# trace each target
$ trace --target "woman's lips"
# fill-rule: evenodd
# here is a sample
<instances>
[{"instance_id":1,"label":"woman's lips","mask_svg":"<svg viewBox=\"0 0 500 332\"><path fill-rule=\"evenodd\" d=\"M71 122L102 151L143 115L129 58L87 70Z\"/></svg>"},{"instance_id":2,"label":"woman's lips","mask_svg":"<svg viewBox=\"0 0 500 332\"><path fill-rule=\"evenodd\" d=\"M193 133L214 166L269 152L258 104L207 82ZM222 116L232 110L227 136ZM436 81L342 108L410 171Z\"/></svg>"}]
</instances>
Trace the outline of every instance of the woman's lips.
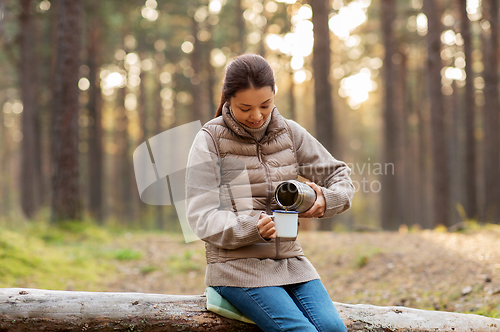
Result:
<instances>
[{"instance_id":1,"label":"woman's lips","mask_svg":"<svg viewBox=\"0 0 500 332\"><path fill-rule=\"evenodd\" d=\"M255 122L247 121L250 126L254 127L262 125L263 121L263 119L259 120L261 121Z\"/></svg>"}]
</instances>

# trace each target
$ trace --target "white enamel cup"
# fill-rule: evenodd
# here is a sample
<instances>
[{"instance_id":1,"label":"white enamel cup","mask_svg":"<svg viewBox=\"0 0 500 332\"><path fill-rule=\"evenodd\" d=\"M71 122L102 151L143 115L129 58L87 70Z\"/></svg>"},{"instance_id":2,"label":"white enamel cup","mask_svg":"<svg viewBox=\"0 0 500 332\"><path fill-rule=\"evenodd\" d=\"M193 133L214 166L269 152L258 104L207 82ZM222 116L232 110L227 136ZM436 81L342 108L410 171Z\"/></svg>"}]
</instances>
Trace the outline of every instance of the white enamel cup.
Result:
<instances>
[{"instance_id":1,"label":"white enamel cup","mask_svg":"<svg viewBox=\"0 0 500 332\"><path fill-rule=\"evenodd\" d=\"M298 216L299 212L297 211L273 210L273 217L275 228L277 233L277 237L293 238L297 237L298 231Z\"/></svg>"}]
</instances>

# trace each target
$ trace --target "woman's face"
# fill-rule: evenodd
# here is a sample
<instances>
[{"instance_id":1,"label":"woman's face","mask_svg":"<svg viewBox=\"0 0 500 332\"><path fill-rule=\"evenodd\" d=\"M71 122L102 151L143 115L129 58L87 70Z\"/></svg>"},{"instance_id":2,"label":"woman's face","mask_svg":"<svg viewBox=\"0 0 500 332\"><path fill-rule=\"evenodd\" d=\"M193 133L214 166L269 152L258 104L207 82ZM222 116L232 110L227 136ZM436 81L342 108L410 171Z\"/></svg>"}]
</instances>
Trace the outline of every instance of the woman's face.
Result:
<instances>
[{"instance_id":1,"label":"woman's face","mask_svg":"<svg viewBox=\"0 0 500 332\"><path fill-rule=\"evenodd\" d=\"M252 88L245 90L238 91L230 100L230 105L233 112L234 116L238 121L251 128L257 128L261 127L270 115L274 105L274 93L271 87L267 86L259 89Z\"/></svg>"}]
</instances>

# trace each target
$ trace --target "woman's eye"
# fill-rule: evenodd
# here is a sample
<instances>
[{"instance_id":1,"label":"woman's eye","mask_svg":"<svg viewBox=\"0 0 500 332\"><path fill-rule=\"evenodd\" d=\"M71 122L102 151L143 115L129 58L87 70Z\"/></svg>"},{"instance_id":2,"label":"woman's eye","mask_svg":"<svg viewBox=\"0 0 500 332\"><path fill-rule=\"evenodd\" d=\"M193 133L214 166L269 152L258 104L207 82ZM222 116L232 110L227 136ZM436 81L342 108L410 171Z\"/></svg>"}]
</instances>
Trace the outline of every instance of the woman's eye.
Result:
<instances>
[{"instance_id":1,"label":"woman's eye","mask_svg":"<svg viewBox=\"0 0 500 332\"><path fill-rule=\"evenodd\" d=\"M245 109L247 110L241 109L242 110L240 111L247 112L251 109Z\"/></svg>"},{"instance_id":2,"label":"woman's eye","mask_svg":"<svg viewBox=\"0 0 500 332\"><path fill-rule=\"evenodd\" d=\"M265 106L262 106L262 108L269 108L269 105Z\"/></svg>"}]
</instances>

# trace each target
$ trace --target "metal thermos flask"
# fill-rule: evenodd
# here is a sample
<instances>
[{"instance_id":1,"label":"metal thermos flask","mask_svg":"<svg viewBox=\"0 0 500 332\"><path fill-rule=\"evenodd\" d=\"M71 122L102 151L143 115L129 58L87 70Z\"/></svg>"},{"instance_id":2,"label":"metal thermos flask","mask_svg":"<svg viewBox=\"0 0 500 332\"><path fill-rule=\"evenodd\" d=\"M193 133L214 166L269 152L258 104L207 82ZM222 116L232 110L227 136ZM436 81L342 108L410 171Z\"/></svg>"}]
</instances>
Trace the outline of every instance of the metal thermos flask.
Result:
<instances>
[{"instance_id":1,"label":"metal thermos flask","mask_svg":"<svg viewBox=\"0 0 500 332\"><path fill-rule=\"evenodd\" d=\"M303 212L308 210L314 203L316 199L316 193L314 189L308 185L304 183L300 182L296 180L289 180L280 183L276 188L275 193L275 199L277 203L282 209L290 211L294 211Z\"/></svg>"}]
</instances>

